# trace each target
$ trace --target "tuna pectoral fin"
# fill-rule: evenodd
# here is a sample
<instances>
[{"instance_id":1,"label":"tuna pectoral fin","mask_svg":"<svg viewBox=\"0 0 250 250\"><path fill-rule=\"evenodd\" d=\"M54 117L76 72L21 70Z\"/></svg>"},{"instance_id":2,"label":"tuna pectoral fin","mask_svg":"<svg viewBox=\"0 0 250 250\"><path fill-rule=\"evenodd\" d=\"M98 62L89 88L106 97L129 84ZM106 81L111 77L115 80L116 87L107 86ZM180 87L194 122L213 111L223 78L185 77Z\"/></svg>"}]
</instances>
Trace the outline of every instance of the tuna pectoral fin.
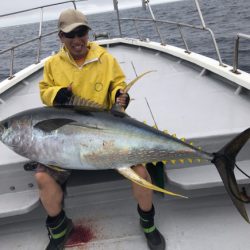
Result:
<instances>
[{"instance_id":1,"label":"tuna pectoral fin","mask_svg":"<svg viewBox=\"0 0 250 250\"><path fill-rule=\"evenodd\" d=\"M144 179L142 178L134 171L129 167L124 167L122 168L117 169L118 172L126 178L139 185L146 188L161 192L166 194L183 198L189 198L166 190L158 187L148 182Z\"/></svg>"},{"instance_id":2,"label":"tuna pectoral fin","mask_svg":"<svg viewBox=\"0 0 250 250\"><path fill-rule=\"evenodd\" d=\"M249 223L249 219L244 205L244 200L242 200L238 185L234 173L234 168L237 155L241 149L250 137L250 129L247 129L235 138L219 151L214 154L214 158L212 162L214 163L221 177L224 184L225 188L234 204L244 219Z\"/></svg>"},{"instance_id":3,"label":"tuna pectoral fin","mask_svg":"<svg viewBox=\"0 0 250 250\"><path fill-rule=\"evenodd\" d=\"M55 119L49 119L42 121L41 121L34 125L34 127L39 129L45 132L51 132L67 124L75 122L74 120L65 118L57 118Z\"/></svg>"}]
</instances>

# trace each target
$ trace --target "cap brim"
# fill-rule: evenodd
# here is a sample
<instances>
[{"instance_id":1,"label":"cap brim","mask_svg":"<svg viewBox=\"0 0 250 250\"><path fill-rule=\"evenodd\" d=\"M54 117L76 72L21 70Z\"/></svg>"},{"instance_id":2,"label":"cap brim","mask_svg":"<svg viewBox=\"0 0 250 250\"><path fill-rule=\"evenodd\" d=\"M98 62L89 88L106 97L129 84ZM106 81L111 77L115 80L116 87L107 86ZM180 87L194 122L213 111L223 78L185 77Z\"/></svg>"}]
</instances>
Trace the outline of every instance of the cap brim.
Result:
<instances>
[{"instance_id":1,"label":"cap brim","mask_svg":"<svg viewBox=\"0 0 250 250\"><path fill-rule=\"evenodd\" d=\"M64 28L61 28L60 30L66 33L68 33L75 29L76 28L80 26L85 26L89 28L91 31L91 28L87 25L84 23L76 23L69 25Z\"/></svg>"}]
</instances>

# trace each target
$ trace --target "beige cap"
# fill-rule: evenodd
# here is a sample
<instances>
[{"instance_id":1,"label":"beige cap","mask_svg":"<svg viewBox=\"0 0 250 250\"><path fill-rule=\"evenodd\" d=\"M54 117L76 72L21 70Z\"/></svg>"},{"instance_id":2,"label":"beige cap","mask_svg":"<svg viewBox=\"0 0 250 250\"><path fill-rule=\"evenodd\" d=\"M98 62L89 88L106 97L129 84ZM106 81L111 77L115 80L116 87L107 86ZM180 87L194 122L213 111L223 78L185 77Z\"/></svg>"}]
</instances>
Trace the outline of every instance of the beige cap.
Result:
<instances>
[{"instance_id":1,"label":"beige cap","mask_svg":"<svg viewBox=\"0 0 250 250\"><path fill-rule=\"evenodd\" d=\"M86 16L81 12L77 10L73 9L67 9L61 13L58 22L58 29L66 33L70 32L71 31L79 26L86 26L90 29L91 29L88 23Z\"/></svg>"}]
</instances>

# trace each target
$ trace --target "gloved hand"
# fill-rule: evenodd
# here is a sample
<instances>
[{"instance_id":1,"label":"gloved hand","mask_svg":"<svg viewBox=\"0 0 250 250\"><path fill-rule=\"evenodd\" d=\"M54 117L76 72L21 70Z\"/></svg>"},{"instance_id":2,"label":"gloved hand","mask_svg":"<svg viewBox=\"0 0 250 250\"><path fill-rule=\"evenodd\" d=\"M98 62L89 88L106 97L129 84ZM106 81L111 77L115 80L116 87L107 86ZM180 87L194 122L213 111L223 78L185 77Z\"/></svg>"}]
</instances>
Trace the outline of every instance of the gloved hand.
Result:
<instances>
[{"instance_id":1,"label":"gloved hand","mask_svg":"<svg viewBox=\"0 0 250 250\"><path fill-rule=\"evenodd\" d=\"M54 100L54 105L64 105L68 103L69 103L70 99L71 98L73 93L72 94L72 89L71 85L68 87L62 88L58 91L56 96Z\"/></svg>"},{"instance_id":2,"label":"gloved hand","mask_svg":"<svg viewBox=\"0 0 250 250\"><path fill-rule=\"evenodd\" d=\"M125 109L126 109L129 103L130 99L129 95L127 94L129 93L123 93L125 92L121 89L119 89L116 93L115 102L119 105L123 107Z\"/></svg>"}]
</instances>

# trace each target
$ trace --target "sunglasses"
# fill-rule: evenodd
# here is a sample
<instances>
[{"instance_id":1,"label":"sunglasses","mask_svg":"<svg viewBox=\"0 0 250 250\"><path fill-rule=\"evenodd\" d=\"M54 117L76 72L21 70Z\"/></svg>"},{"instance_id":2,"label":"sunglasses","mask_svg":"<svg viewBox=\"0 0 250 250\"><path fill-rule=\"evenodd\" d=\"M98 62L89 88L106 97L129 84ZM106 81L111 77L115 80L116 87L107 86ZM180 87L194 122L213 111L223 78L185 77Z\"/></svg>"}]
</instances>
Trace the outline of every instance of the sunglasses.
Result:
<instances>
[{"instance_id":1,"label":"sunglasses","mask_svg":"<svg viewBox=\"0 0 250 250\"><path fill-rule=\"evenodd\" d=\"M82 28L76 29L72 31L67 33L63 32L62 33L64 37L69 38L71 39L76 37L77 36L79 38L83 37L88 34L89 29L84 27Z\"/></svg>"}]
</instances>

